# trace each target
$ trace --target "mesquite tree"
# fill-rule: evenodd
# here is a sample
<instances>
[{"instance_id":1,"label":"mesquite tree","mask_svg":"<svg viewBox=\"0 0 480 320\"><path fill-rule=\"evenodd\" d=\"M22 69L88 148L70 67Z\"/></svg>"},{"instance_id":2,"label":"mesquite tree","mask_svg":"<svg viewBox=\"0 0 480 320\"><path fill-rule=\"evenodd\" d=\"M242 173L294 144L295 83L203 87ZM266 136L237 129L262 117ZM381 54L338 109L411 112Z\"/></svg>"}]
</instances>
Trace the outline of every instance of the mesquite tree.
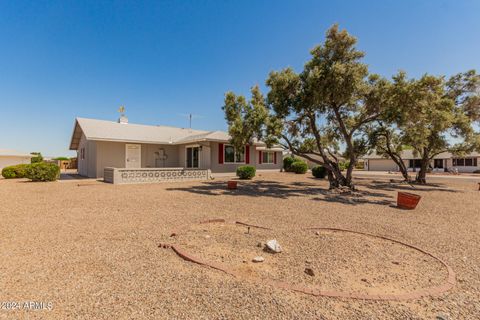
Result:
<instances>
[{"instance_id":1,"label":"mesquite tree","mask_svg":"<svg viewBox=\"0 0 480 320\"><path fill-rule=\"evenodd\" d=\"M355 48L357 40L344 30L340 31L336 24L327 31L325 42L311 50L312 59L306 63L302 72L297 73L290 67L277 72L271 72L266 82L269 91L265 100L256 86L252 91L252 98L249 104L245 98L230 92L226 94L224 109L232 141L242 144L254 138L264 139L269 144L281 141L295 154L321 164L327 169L331 188L345 186L354 189L352 181L352 172L360 156L366 153L368 145L364 129L371 122L379 117L384 97L384 89L389 82L375 75L370 75L366 64L361 61L365 54ZM341 144L345 146L344 156L348 159L348 166L344 175L339 166L339 160L334 151ZM312 154L319 156L321 160L311 157ZM306 141L311 147L305 149Z\"/></svg>"},{"instance_id":2,"label":"mesquite tree","mask_svg":"<svg viewBox=\"0 0 480 320\"><path fill-rule=\"evenodd\" d=\"M480 119L479 104L479 89L480 79L473 70L453 76L448 80L441 76L424 75L419 79L407 79L405 73L400 73L395 79L395 85L400 94L395 97L391 112L396 114L395 123L399 129L401 142L405 145L412 146L415 154L420 158L420 169L416 177L416 183L426 184L426 174L434 157L442 152L451 152L455 154L459 154L471 151L475 148L475 140L476 136L472 125L473 121ZM457 141L453 145L452 141Z\"/></svg>"}]
</instances>

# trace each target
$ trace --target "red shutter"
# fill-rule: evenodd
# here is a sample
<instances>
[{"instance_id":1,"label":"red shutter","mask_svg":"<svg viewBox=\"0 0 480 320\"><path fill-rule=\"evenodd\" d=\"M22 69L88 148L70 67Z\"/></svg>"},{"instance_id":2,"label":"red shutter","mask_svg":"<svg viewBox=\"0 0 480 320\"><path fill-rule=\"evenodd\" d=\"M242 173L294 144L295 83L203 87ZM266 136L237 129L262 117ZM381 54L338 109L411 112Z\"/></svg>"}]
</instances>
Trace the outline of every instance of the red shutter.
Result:
<instances>
[{"instance_id":1,"label":"red shutter","mask_svg":"<svg viewBox=\"0 0 480 320\"><path fill-rule=\"evenodd\" d=\"M248 145L246 145L245 148L245 160L246 164L249 164L250 160L250 149Z\"/></svg>"},{"instance_id":2,"label":"red shutter","mask_svg":"<svg viewBox=\"0 0 480 320\"><path fill-rule=\"evenodd\" d=\"M259 159L258 163L261 164L262 164L262 151L259 151Z\"/></svg>"},{"instance_id":3,"label":"red shutter","mask_svg":"<svg viewBox=\"0 0 480 320\"><path fill-rule=\"evenodd\" d=\"M224 162L224 157L223 159L224 153L224 145L223 143L219 143L218 146L218 162L219 164L223 164Z\"/></svg>"},{"instance_id":4,"label":"red shutter","mask_svg":"<svg viewBox=\"0 0 480 320\"><path fill-rule=\"evenodd\" d=\"M274 164L277 164L277 152L274 152Z\"/></svg>"}]
</instances>

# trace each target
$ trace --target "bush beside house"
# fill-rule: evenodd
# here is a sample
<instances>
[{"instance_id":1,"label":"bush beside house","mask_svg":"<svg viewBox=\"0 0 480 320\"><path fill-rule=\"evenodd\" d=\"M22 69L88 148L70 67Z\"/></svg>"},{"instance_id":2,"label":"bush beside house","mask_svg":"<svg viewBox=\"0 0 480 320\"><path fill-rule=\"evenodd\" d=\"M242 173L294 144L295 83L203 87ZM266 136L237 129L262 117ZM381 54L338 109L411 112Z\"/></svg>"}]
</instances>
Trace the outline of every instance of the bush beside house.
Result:
<instances>
[{"instance_id":1,"label":"bush beside house","mask_svg":"<svg viewBox=\"0 0 480 320\"><path fill-rule=\"evenodd\" d=\"M2 176L6 179L20 178L24 178L26 173L26 169L27 169L29 165L27 164L18 164L20 165L9 166L2 169Z\"/></svg>"},{"instance_id":2,"label":"bush beside house","mask_svg":"<svg viewBox=\"0 0 480 320\"><path fill-rule=\"evenodd\" d=\"M22 164L14 166L6 167L2 169L2 176L6 179L23 178L27 178L33 181L54 181L58 179L60 174L60 168L55 164L51 163L47 163L39 162L41 163L26 164Z\"/></svg>"},{"instance_id":3,"label":"bush beside house","mask_svg":"<svg viewBox=\"0 0 480 320\"><path fill-rule=\"evenodd\" d=\"M307 172L308 168L308 167L307 163L301 160L296 160L298 161L293 162L291 166L291 171L297 174L304 174Z\"/></svg>"},{"instance_id":4,"label":"bush beside house","mask_svg":"<svg viewBox=\"0 0 480 320\"><path fill-rule=\"evenodd\" d=\"M6 179L11 179L16 178L15 169L14 171L14 166L10 166L2 169L2 176Z\"/></svg>"},{"instance_id":5,"label":"bush beside house","mask_svg":"<svg viewBox=\"0 0 480 320\"><path fill-rule=\"evenodd\" d=\"M60 174L60 168L56 164L50 163L46 163L40 162L42 163L36 163L29 165L26 171L25 177L33 181L54 181L58 179Z\"/></svg>"},{"instance_id":6,"label":"bush beside house","mask_svg":"<svg viewBox=\"0 0 480 320\"><path fill-rule=\"evenodd\" d=\"M290 156L288 156L283 159L283 167L286 172L291 172L291 165L298 160Z\"/></svg>"},{"instance_id":7,"label":"bush beside house","mask_svg":"<svg viewBox=\"0 0 480 320\"><path fill-rule=\"evenodd\" d=\"M254 177L255 177L256 172L256 168L255 167L246 165L247 166L242 166L238 167L236 171L236 175L241 179L251 179Z\"/></svg>"},{"instance_id":8,"label":"bush beside house","mask_svg":"<svg viewBox=\"0 0 480 320\"><path fill-rule=\"evenodd\" d=\"M326 177L327 173L327 171L325 167L321 166L317 166L313 168L312 169L312 175L316 178L324 179Z\"/></svg>"}]
</instances>

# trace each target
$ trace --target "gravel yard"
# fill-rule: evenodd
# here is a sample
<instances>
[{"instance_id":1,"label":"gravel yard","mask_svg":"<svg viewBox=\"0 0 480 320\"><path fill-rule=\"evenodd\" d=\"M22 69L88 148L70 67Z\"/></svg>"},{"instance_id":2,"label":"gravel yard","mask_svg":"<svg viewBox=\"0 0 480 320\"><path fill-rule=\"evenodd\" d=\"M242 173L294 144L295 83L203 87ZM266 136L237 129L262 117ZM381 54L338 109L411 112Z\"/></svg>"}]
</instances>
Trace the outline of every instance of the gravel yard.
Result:
<instances>
[{"instance_id":1,"label":"gravel yard","mask_svg":"<svg viewBox=\"0 0 480 320\"><path fill-rule=\"evenodd\" d=\"M0 319L166 319L174 318L193 319L433 319L440 315L447 319L480 319L480 196L477 179L430 178L431 185L414 187L390 183L388 176L358 176L356 180L359 192L352 196L329 192L327 182L314 179L309 176L280 173L262 173L254 181L239 182L239 190L226 191L224 179L209 182L171 183L144 185L112 185L90 180L74 180L46 183L37 183L0 179L0 285ZM417 246L439 257L452 267L457 279L456 287L441 296L405 301L369 301L312 296L280 289L255 281L250 277L270 277L290 280L295 283L323 285L331 289L376 292L380 290L398 292L437 284L445 278L445 271L433 260L391 243L354 235L290 231L307 227L327 227L348 229L384 236ZM246 270L246 278L236 278L219 271L182 260L172 250L158 248L158 243L181 243L207 257ZM187 236L170 238L171 231L180 226L192 226L201 220L222 218L270 227L278 231L250 231L255 237L245 238L246 227L193 226ZM412 191L423 196L416 210L406 211L394 208L398 190ZM274 236L284 248L284 252L274 255L262 251L256 244ZM52 303L52 310L25 310L25 301ZM314 277L302 273L307 259L315 273ZM8 311L4 302L20 302L21 307ZM265 257L264 263L254 264L250 261L256 254ZM239 253L231 254L230 247Z\"/></svg>"}]
</instances>

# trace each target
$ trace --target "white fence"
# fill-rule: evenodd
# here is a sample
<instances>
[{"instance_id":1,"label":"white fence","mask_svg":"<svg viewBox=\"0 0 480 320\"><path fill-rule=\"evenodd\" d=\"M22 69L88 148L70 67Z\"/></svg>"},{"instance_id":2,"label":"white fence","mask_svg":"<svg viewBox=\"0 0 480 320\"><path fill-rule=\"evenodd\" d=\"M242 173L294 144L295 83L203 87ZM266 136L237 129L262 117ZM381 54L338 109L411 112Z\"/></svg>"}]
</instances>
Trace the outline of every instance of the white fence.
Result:
<instances>
[{"instance_id":1,"label":"white fence","mask_svg":"<svg viewBox=\"0 0 480 320\"><path fill-rule=\"evenodd\" d=\"M204 169L169 168L137 168L133 169L127 168L115 168L109 167L104 169L104 181L115 184L128 184L149 183L168 182L191 181L208 180L211 178L211 174L210 170Z\"/></svg>"}]
</instances>

